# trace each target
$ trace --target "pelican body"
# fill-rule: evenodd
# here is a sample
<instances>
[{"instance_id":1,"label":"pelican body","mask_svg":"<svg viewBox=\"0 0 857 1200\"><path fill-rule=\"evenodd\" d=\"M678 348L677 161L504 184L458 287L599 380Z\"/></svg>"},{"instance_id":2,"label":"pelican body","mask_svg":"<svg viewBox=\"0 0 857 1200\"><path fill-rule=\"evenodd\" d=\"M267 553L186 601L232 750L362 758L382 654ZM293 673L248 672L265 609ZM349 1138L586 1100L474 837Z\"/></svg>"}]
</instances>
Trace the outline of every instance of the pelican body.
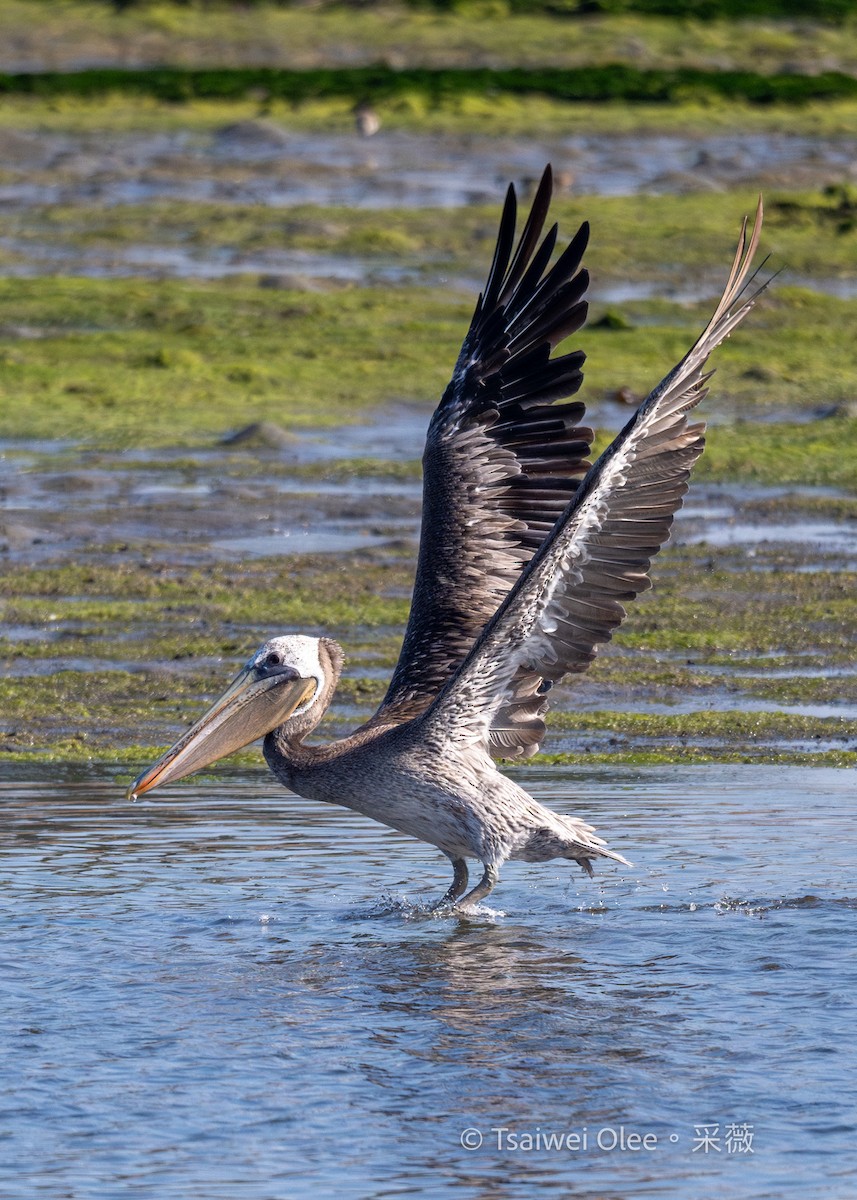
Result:
<instances>
[{"instance_id":1,"label":"pelican body","mask_svg":"<svg viewBox=\"0 0 857 1200\"><path fill-rule=\"evenodd\" d=\"M585 223L553 264L557 226L542 237L553 184L547 167L517 245L515 189L508 190L491 268L449 385L430 422L425 452L422 532L412 604L400 657L384 700L370 721L345 738L323 746L307 741L332 701L345 656L333 639L291 634L272 638L259 649L214 706L128 790L132 797L183 777L263 736L266 761L281 784L304 797L353 809L440 849L453 863L453 882L435 908L467 909L490 893L506 860L574 859L591 875L593 858L628 861L610 849L581 818L553 813L500 771L494 760L532 756L544 737L548 689L567 674L584 671L625 616L624 604L650 585L650 560L664 542L704 442L704 426L686 417L705 394L709 353L742 321L763 288L746 294L751 264L761 234L761 200L749 240L745 221L726 287L709 323L687 354L653 391L593 466L586 460L594 433L580 424L585 406L567 400L582 383L583 352L552 353L585 323L588 275L580 266L589 235ZM482 880L468 891L468 861L482 863Z\"/></svg>"}]
</instances>

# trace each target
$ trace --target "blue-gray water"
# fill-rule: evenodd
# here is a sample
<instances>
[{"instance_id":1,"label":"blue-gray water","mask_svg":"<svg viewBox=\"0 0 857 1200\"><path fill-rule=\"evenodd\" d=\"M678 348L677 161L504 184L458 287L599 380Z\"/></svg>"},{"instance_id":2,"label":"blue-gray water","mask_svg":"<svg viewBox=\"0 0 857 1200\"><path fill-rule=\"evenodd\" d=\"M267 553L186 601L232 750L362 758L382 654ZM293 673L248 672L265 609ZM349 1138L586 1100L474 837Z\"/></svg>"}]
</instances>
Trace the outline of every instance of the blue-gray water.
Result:
<instances>
[{"instance_id":1,"label":"blue-gray water","mask_svg":"<svg viewBox=\"0 0 857 1200\"><path fill-rule=\"evenodd\" d=\"M687 768L521 771L520 777L545 803L589 817L635 868L607 867L591 882L571 864L506 865L489 914L470 920L426 918L417 905L446 889L447 865L435 851L355 816L290 797L259 771L176 785L148 804L128 805L107 772L38 770L0 783L3 950L0 972L0 1195L24 1198L149 1196L174 1200L274 1200L298 1196L428 1197L449 1189L464 1197L526 1197L849 1198L857 1194L857 937L856 829L853 772L817 769L702 766ZM546 1136L573 1135L561 1150L543 1148ZM621 1149L615 1142L647 1136L649 1148Z\"/></svg>"}]
</instances>

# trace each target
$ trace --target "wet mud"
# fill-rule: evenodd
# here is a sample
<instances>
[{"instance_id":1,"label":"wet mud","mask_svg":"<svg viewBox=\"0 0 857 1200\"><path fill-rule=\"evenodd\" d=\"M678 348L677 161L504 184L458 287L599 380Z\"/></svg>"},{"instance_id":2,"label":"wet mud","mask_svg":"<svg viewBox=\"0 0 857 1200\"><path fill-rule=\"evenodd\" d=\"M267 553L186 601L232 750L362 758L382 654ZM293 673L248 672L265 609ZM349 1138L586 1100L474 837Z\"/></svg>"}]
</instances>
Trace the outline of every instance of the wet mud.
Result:
<instances>
[{"instance_id":1,"label":"wet mud","mask_svg":"<svg viewBox=\"0 0 857 1200\"><path fill-rule=\"evenodd\" d=\"M0 209L10 218L0 241L4 273L13 277L63 273L96 277L217 278L252 273L286 281L390 284L445 279L446 266L419 257L324 253L286 247L210 246L159 239L156 219L147 238L126 244L118 240L96 243L69 227L70 212L174 202L287 209L306 205L357 210L448 208L494 203L511 180L526 197L548 160L554 164L559 194L567 197L654 194L724 193L740 188L801 190L857 180L857 139L748 133L725 136L638 135L543 137L536 139L420 134L385 129L369 140L349 132L305 133L265 117L234 122L209 131L125 132L0 130ZM689 300L710 293L709 281L650 285L611 279L601 299L609 302L661 294ZM471 290L474 281L454 277L452 282ZM29 215L25 227L13 219L24 212ZM834 279L831 288L850 286Z\"/></svg>"},{"instance_id":2,"label":"wet mud","mask_svg":"<svg viewBox=\"0 0 857 1200\"><path fill-rule=\"evenodd\" d=\"M421 492L418 465L402 456L422 444L428 411L413 407L379 414L371 424L303 434L279 450L214 448L193 454L107 454L38 445L5 447L0 463L2 557L5 568L0 644L10 716L0 723L0 752L105 753L109 748L167 742L264 637L291 628L331 632L345 643L350 658L341 694L324 732L340 732L371 712L383 693L403 629L418 538ZM851 656L857 518L848 496L833 488L780 488L697 483L676 522L672 542L654 566L655 587L586 676L556 690L547 753L575 758L655 756L846 761L857 752L857 681ZM368 475L363 454L370 444L376 452Z\"/></svg>"}]
</instances>

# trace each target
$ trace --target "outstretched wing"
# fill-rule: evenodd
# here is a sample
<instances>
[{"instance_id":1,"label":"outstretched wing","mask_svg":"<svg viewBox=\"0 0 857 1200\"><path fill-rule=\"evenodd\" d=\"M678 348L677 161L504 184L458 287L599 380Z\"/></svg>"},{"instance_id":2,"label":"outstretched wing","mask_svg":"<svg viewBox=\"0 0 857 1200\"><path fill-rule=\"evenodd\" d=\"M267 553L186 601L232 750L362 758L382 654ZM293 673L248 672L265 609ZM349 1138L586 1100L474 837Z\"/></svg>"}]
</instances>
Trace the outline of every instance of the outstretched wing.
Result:
<instances>
[{"instance_id":1,"label":"outstretched wing","mask_svg":"<svg viewBox=\"0 0 857 1200\"><path fill-rule=\"evenodd\" d=\"M710 354L745 317L763 288L742 299L761 230L761 199L748 245L746 219L726 288L709 324L684 359L659 384L588 473L579 490L458 671L423 718L422 729L457 741L493 743L501 732L508 756L532 754L545 733L542 715L547 706L544 697L551 684L571 672L583 671L625 616L623 604L651 585L648 576L651 559L667 538L674 514L681 505L691 467L702 452L704 425L688 423L687 413L706 395L704 367Z\"/></svg>"},{"instance_id":2,"label":"outstretched wing","mask_svg":"<svg viewBox=\"0 0 857 1200\"><path fill-rule=\"evenodd\" d=\"M541 239L552 193L551 167L546 168L519 241L513 252L517 208L514 187L507 191L493 262L450 382L430 423L423 461L424 479L421 540L411 610L401 653L385 699L369 725L400 723L424 711L466 656L480 632L568 504L587 469L592 430L577 426L585 411L582 403L554 404L579 390L584 354L578 351L551 358L552 350L586 321L588 274L579 267L589 234L585 224L549 271L547 267L556 243L556 225Z\"/></svg>"}]
</instances>

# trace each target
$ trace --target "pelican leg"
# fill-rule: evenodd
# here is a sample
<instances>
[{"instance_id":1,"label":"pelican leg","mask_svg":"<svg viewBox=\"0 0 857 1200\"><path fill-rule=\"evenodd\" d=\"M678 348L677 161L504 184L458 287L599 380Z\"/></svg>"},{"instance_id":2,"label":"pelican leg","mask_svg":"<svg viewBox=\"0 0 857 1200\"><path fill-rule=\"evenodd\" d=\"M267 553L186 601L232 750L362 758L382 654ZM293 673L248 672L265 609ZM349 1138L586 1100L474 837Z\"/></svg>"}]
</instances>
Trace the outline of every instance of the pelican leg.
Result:
<instances>
[{"instance_id":1,"label":"pelican leg","mask_svg":"<svg viewBox=\"0 0 857 1200\"><path fill-rule=\"evenodd\" d=\"M463 858L452 859L454 875L452 883L442 898L431 907L431 912L448 907L452 907L467 887L469 875L466 862Z\"/></svg>"},{"instance_id":2,"label":"pelican leg","mask_svg":"<svg viewBox=\"0 0 857 1200\"><path fill-rule=\"evenodd\" d=\"M485 869L480 883L463 896L458 907L465 907L473 905L483 900L493 889L499 879L499 869L492 864L485 864Z\"/></svg>"}]
</instances>

